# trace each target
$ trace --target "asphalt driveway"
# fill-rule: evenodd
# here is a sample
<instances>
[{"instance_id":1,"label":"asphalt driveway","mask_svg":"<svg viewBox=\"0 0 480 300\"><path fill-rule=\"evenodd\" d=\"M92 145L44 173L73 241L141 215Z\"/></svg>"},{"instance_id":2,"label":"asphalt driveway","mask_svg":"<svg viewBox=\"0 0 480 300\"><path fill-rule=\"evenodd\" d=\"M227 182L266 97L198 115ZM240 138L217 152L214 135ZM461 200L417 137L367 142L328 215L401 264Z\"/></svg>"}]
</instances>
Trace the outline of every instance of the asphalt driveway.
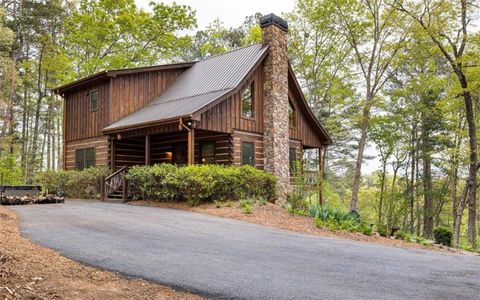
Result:
<instances>
[{"instance_id":1,"label":"asphalt driveway","mask_svg":"<svg viewBox=\"0 0 480 300\"><path fill-rule=\"evenodd\" d=\"M69 201L64 204L18 206L12 208L20 215L22 234L42 246L57 250L67 257L94 266L152 280L161 283L197 293L210 298L285 299L480 299L480 256L453 255L422 250L410 250L372 244L323 238L278 230L247 223L189 212L166 209L96 202Z\"/></svg>"}]
</instances>

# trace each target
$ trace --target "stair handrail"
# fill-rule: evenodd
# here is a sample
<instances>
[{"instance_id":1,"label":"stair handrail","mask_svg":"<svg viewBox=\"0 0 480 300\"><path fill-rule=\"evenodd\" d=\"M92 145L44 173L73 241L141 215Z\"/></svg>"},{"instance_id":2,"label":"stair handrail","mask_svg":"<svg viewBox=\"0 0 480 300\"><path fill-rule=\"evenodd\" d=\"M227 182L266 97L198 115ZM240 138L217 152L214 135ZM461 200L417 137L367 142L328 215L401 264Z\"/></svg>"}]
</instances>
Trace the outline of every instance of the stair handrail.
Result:
<instances>
[{"instance_id":1,"label":"stair handrail","mask_svg":"<svg viewBox=\"0 0 480 300\"><path fill-rule=\"evenodd\" d=\"M102 181L102 200L104 200L106 196L116 191L120 188L125 184L125 175L128 168L127 166L123 166L123 167L106 177Z\"/></svg>"},{"instance_id":2,"label":"stair handrail","mask_svg":"<svg viewBox=\"0 0 480 300\"><path fill-rule=\"evenodd\" d=\"M127 169L127 166L124 166L122 167L116 171L106 177L105 176L105 181L107 181L111 178L115 176L120 173L121 173Z\"/></svg>"}]
</instances>

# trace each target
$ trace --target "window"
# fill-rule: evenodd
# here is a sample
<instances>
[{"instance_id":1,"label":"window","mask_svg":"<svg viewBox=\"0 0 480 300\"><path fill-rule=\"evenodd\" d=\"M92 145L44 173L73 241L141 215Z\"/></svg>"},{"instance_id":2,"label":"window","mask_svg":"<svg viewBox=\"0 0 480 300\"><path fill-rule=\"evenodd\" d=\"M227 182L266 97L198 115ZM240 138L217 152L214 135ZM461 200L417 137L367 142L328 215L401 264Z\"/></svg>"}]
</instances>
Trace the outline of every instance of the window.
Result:
<instances>
[{"instance_id":1,"label":"window","mask_svg":"<svg viewBox=\"0 0 480 300\"><path fill-rule=\"evenodd\" d=\"M288 115L289 121L289 127L296 127L296 112L294 107L291 101L289 101Z\"/></svg>"},{"instance_id":2,"label":"window","mask_svg":"<svg viewBox=\"0 0 480 300\"><path fill-rule=\"evenodd\" d=\"M289 163L290 175L293 175L294 171L295 173L296 165L296 148L289 148Z\"/></svg>"},{"instance_id":3,"label":"window","mask_svg":"<svg viewBox=\"0 0 480 300\"><path fill-rule=\"evenodd\" d=\"M255 166L254 151L254 143L252 142L242 142L242 165L248 165Z\"/></svg>"},{"instance_id":4,"label":"window","mask_svg":"<svg viewBox=\"0 0 480 300\"><path fill-rule=\"evenodd\" d=\"M187 163L187 146L183 144L178 144L173 147L173 160L175 164L180 165L186 165Z\"/></svg>"},{"instance_id":5,"label":"window","mask_svg":"<svg viewBox=\"0 0 480 300\"><path fill-rule=\"evenodd\" d=\"M215 163L215 146L213 142L205 142L207 143L202 143L200 144L201 150L201 163L204 164L208 164Z\"/></svg>"},{"instance_id":6,"label":"window","mask_svg":"<svg viewBox=\"0 0 480 300\"><path fill-rule=\"evenodd\" d=\"M98 92L97 90L94 90L90 91L90 110L93 111L94 111L98 109Z\"/></svg>"},{"instance_id":7,"label":"window","mask_svg":"<svg viewBox=\"0 0 480 300\"><path fill-rule=\"evenodd\" d=\"M75 153L75 169L78 170L83 170L83 169L95 166L95 149L93 148L86 148L82 149L77 149Z\"/></svg>"},{"instance_id":8,"label":"window","mask_svg":"<svg viewBox=\"0 0 480 300\"><path fill-rule=\"evenodd\" d=\"M253 97L252 98L253 85L253 81L251 85L250 85L243 91L242 96L242 108L241 106L242 112L242 117L249 118L253 118L254 116Z\"/></svg>"}]
</instances>

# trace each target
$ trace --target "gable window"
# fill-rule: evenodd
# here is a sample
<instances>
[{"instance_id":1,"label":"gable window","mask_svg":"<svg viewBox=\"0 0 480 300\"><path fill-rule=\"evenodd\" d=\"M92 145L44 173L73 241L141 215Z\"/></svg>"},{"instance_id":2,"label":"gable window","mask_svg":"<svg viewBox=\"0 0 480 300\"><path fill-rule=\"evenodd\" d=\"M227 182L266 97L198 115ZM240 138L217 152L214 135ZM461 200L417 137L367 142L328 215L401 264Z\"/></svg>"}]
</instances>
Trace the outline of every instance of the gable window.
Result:
<instances>
[{"instance_id":1,"label":"gable window","mask_svg":"<svg viewBox=\"0 0 480 300\"><path fill-rule=\"evenodd\" d=\"M93 111L97 110L98 108L98 91L96 90L92 90L89 95L90 101L90 110Z\"/></svg>"},{"instance_id":2,"label":"gable window","mask_svg":"<svg viewBox=\"0 0 480 300\"><path fill-rule=\"evenodd\" d=\"M75 154L75 169L78 170L83 170L83 169L95 166L95 149L92 147L93 148L76 149Z\"/></svg>"},{"instance_id":3,"label":"gable window","mask_svg":"<svg viewBox=\"0 0 480 300\"><path fill-rule=\"evenodd\" d=\"M296 167L296 159L297 161L296 154L296 148L291 148L293 147L289 148L289 165L290 175L293 175L295 171Z\"/></svg>"},{"instance_id":4,"label":"gable window","mask_svg":"<svg viewBox=\"0 0 480 300\"><path fill-rule=\"evenodd\" d=\"M242 117L249 118L253 118L254 116L253 95L252 97L253 86L253 82L243 91L242 96L242 107L241 105L242 113Z\"/></svg>"},{"instance_id":5,"label":"gable window","mask_svg":"<svg viewBox=\"0 0 480 300\"><path fill-rule=\"evenodd\" d=\"M213 142L204 142L206 143L201 143L200 148L201 146L201 163L204 164L208 164L215 163L215 146Z\"/></svg>"},{"instance_id":6,"label":"gable window","mask_svg":"<svg viewBox=\"0 0 480 300\"><path fill-rule=\"evenodd\" d=\"M293 127L292 128L296 127L296 111L291 101L289 101L288 115L289 123L289 127Z\"/></svg>"},{"instance_id":7,"label":"gable window","mask_svg":"<svg viewBox=\"0 0 480 300\"><path fill-rule=\"evenodd\" d=\"M255 166L254 151L254 143L252 142L242 142L242 165L248 165Z\"/></svg>"}]
</instances>

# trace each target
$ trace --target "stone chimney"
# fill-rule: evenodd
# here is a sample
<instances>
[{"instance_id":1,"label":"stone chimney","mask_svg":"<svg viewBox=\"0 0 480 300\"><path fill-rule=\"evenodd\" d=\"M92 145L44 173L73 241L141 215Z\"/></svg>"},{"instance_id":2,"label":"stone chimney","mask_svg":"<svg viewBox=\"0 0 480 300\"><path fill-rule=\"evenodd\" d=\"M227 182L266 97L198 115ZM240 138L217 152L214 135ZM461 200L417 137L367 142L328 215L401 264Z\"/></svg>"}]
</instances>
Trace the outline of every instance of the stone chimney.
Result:
<instances>
[{"instance_id":1,"label":"stone chimney","mask_svg":"<svg viewBox=\"0 0 480 300\"><path fill-rule=\"evenodd\" d=\"M285 202L290 188L289 161L289 129L288 112L289 108L288 91L288 64L287 41L288 25L286 21L273 14L262 16L259 23L262 30L263 44L269 46L269 52L266 58L264 69L264 150L265 163L264 166L265 170L272 172L278 179L277 189L278 195L278 202L281 204Z\"/></svg>"}]
</instances>

